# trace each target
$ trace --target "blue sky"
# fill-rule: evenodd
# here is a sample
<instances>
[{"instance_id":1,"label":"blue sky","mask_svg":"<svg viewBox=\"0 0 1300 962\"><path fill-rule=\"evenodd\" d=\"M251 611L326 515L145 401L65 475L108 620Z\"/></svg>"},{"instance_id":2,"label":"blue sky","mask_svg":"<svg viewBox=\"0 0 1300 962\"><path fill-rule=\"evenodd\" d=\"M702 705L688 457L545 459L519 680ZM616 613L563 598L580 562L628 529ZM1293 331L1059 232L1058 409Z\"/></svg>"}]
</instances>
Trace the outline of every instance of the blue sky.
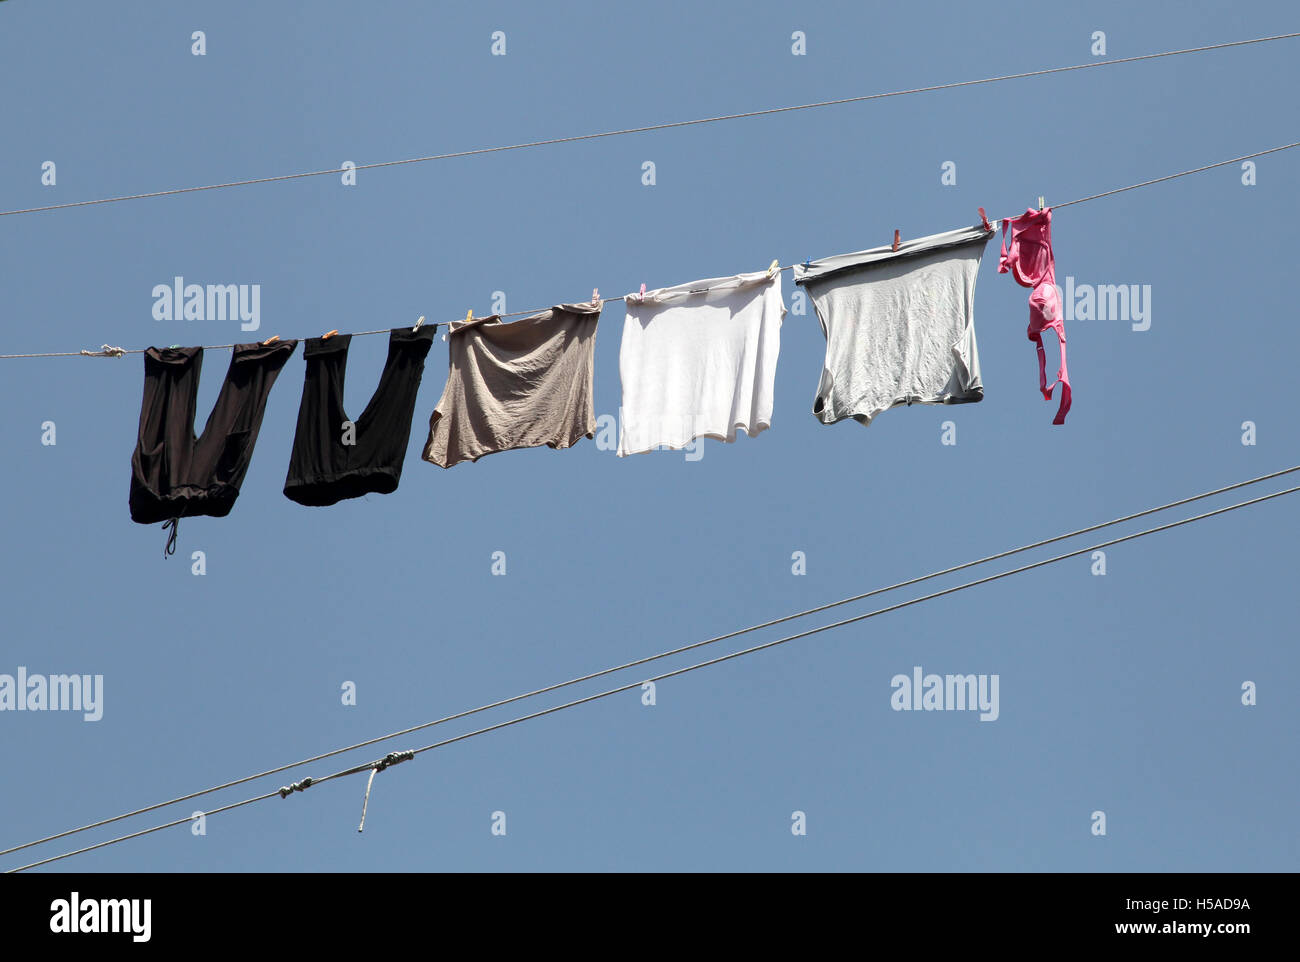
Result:
<instances>
[{"instance_id":1,"label":"blue sky","mask_svg":"<svg viewBox=\"0 0 1300 962\"><path fill-rule=\"evenodd\" d=\"M447 364L441 338L430 353L400 490L328 508L302 508L281 495L304 371L301 345L276 384L242 495L229 518L184 520L177 556L164 561L162 531L131 523L126 502L142 385L142 358L8 360L1 366L5 609L0 670L104 675L103 719L64 712L0 713L5 847L534 688L1296 463L1292 274L1300 150L1260 158L1252 187L1236 165L1061 210L1053 222L1059 279L1148 288L1151 326L1087 319L1068 326L1074 408L1061 428L1038 393L1025 290L996 272L997 242L987 247L975 294L985 399L975 406L905 408L825 427L810 413L825 345L812 311L784 320L772 430L733 444L622 459L594 445L503 453L445 471L418 459ZM79 871L482 870L1295 870L1297 684L1290 535L1300 507L1286 498L1109 550L1104 578L1083 557L660 683L652 708L635 691L426 753L376 777L364 834L357 834L364 775L211 817L202 837L181 826L53 865ZM3 353L249 341L233 321L154 321L152 287L173 280L261 285L261 336L301 337L489 313L497 290L512 311L749 271L970 225L978 207L1005 216L1296 140L1296 39L1262 45L875 102L360 173L355 188L328 177L0 218ZM1296 30L1289 5L1127 4L704 5L225 3L12 3L0 6L0 209L18 208L407 157L870 93L1090 61L1094 30L1116 58ZM6 868L546 706L545 699L418 734L6 858ZM890 679L919 665L927 672L998 674L1001 714L892 711ZM622 311L610 302L596 335L596 414L617 414ZM379 378L385 338L352 342L346 407L359 414ZM230 355L206 358L199 416L206 419ZM798 623L800 629L877 606L870 602ZM506 32L507 55L490 56L494 30ZM1240 704L1245 680L1258 685L1258 705ZM792 32L806 32L807 55L791 55ZM206 56L190 54L194 30L206 32ZM940 444L943 421L956 423L957 445ZM58 184L41 185L41 163L53 160ZM490 574L494 551L506 552L507 575ZM791 574L792 552L806 553L807 575Z\"/></svg>"}]
</instances>

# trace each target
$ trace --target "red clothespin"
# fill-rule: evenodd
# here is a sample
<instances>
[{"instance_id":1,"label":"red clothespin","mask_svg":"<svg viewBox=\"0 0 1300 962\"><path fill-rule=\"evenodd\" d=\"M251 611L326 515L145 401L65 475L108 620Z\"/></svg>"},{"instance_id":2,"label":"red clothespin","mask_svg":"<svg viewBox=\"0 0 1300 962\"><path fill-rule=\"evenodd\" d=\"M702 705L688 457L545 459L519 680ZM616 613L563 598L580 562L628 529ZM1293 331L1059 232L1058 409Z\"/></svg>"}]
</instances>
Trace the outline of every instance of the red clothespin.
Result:
<instances>
[{"instance_id":1,"label":"red clothespin","mask_svg":"<svg viewBox=\"0 0 1300 962\"><path fill-rule=\"evenodd\" d=\"M599 306L599 293L598 288L594 288L591 300L592 307Z\"/></svg>"},{"instance_id":2,"label":"red clothespin","mask_svg":"<svg viewBox=\"0 0 1300 962\"><path fill-rule=\"evenodd\" d=\"M993 229L986 215L985 210L982 206L977 209L981 218L983 229L986 231L990 231Z\"/></svg>"},{"instance_id":3,"label":"red clothespin","mask_svg":"<svg viewBox=\"0 0 1300 962\"><path fill-rule=\"evenodd\" d=\"M899 250L900 242L900 232L897 228L894 232L894 236L892 246L892 251L896 252Z\"/></svg>"},{"instance_id":4,"label":"red clothespin","mask_svg":"<svg viewBox=\"0 0 1300 962\"><path fill-rule=\"evenodd\" d=\"M646 283L641 283L639 292L638 297L639 302L643 302L646 290Z\"/></svg>"}]
</instances>

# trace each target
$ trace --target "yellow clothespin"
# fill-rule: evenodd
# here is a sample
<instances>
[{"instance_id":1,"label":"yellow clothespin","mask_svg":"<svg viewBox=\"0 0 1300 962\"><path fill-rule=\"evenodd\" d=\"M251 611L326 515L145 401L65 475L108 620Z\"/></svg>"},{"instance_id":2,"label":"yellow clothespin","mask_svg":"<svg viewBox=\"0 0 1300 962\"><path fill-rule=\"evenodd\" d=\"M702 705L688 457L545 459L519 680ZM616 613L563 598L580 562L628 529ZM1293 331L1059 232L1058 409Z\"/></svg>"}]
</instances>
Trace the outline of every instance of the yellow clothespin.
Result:
<instances>
[{"instance_id":1,"label":"yellow clothespin","mask_svg":"<svg viewBox=\"0 0 1300 962\"><path fill-rule=\"evenodd\" d=\"M779 268L779 260L774 259L767 270L767 276L769 279L773 278L777 275Z\"/></svg>"},{"instance_id":2,"label":"yellow clothespin","mask_svg":"<svg viewBox=\"0 0 1300 962\"><path fill-rule=\"evenodd\" d=\"M1038 207L1039 211L1043 210L1045 205L1044 198L1041 194L1038 198Z\"/></svg>"},{"instance_id":3,"label":"yellow clothespin","mask_svg":"<svg viewBox=\"0 0 1300 962\"><path fill-rule=\"evenodd\" d=\"M473 312L471 308L467 313L466 320L465 318L465 323L469 323L469 322L473 321Z\"/></svg>"}]
</instances>

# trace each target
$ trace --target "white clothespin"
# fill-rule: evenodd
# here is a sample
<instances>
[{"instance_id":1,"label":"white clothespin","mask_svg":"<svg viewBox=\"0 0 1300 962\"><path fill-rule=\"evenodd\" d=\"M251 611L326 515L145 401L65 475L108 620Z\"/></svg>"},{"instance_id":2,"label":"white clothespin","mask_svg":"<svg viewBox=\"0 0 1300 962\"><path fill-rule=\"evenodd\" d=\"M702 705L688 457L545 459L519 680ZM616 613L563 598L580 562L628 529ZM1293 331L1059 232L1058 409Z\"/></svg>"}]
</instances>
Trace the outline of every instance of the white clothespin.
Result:
<instances>
[{"instance_id":1,"label":"white clothespin","mask_svg":"<svg viewBox=\"0 0 1300 962\"><path fill-rule=\"evenodd\" d=\"M600 301L598 288L594 288L591 300L591 305L594 307L599 306Z\"/></svg>"},{"instance_id":2,"label":"white clothespin","mask_svg":"<svg viewBox=\"0 0 1300 962\"><path fill-rule=\"evenodd\" d=\"M425 320L425 316L421 315L418 319L415 325L412 329L412 334L418 331L420 327L424 324Z\"/></svg>"}]
</instances>

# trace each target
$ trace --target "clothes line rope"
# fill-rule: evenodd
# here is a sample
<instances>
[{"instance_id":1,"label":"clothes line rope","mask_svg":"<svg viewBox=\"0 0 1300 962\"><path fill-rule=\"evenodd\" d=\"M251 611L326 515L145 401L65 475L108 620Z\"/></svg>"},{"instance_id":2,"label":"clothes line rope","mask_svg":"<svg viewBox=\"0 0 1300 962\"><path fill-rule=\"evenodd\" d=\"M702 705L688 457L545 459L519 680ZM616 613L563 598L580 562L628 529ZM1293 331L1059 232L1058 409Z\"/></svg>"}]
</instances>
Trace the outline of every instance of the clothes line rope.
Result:
<instances>
[{"instance_id":1,"label":"clothes line rope","mask_svg":"<svg viewBox=\"0 0 1300 962\"><path fill-rule=\"evenodd\" d=\"M396 754L406 760L420 754L575 707L639 688L646 682L658 682L852 624L1063 561L1099 550L1191 524L1300 491L1300 485L1278 491L1088 546L914 598L835 622L753 646L524 715ZM306 778L290 786L204 813L204 817L275 797L283 797L311 786L365 771L373 771L380 762L355 766L318 778ZM6 874L16 873L190 822L190 816L7 870Z\"/></svg>"},{"instance_id":2,"label":"clothes line rope","mask_svg":"<svg viewBox=\"0 0 1300 962\"><path fill-rule=\"evenodd\" d=\"M525 149L757 117L1000 82L1257 44L1300 37L1300 32L1289 33L1086 63L871 94L838 99L649 125L564 137L357 165L348 169L363 170L400 166ZM326 169L133 194L5 211L0 211L0 216L34 213L197 192L339 174L343 168Z\"/></svg>"},{"instance_id":3,"label":"clothes line rope","mask_svg":"<svg viewBox=\"0 0 1300 962\"><path fill-rule=\"evenodd\" d=\"M1234 164L1250 159L1300 146L1300 142L1294 142L1261 151L1187 170L1131 185L1110 190L1063 203L1051 205L1053 209L1059 209L1159 183L1223 166Z\"/></svg>"},{"instance_id":4,"label":"clothes line rope","mask_svg":"<svg viewBox=\"0 0 1300 962\"><path fill-rule=\"evenodd\" d=\"M1101 198L1171 180L1273 153L1300 147L1300 142L1293 142L1172 174L1095 194L1058 204L1050 205L1053 210L1087 202ZM125 355L144 353L146 349L125 349L104 344L100 351L89 351L53 352L0 355L0 359L63 357L112 357L119 358ZM503 318L533 315L549 309L552 305L548 307L490 315ZM350 336L356 337L389 333L391 328L353 332ZM423 324L428 327L448 327L465 319L450 320ZM233 349L236 344L202 345L203 350ZM636 296L638 291L611 298L602 298L601 302ZM792 270L794 265L785 265L778 268L780 272ZM999 221L991 221L995 226Z\"/></svg>"},{"instance_id":5,"label":"clothes line rope","mask_svg":"<svg viewBox=\"0 0 1300 962\"><path fill-rule=\"evenodd\" d=\"M865 592L656 654L582 675L562 682L510 697L244 777L9 848L0 851L3 856L221 791L363 748L544 694L548 694L577 684L708 646L743 635L968 569L1195 502L1298 472L1300 464L1095 524ZM378 763L369 763L347 771L366 771ZM286 791L282 789L265 797L271 797Z\"/></svg>"}]
</instances>

